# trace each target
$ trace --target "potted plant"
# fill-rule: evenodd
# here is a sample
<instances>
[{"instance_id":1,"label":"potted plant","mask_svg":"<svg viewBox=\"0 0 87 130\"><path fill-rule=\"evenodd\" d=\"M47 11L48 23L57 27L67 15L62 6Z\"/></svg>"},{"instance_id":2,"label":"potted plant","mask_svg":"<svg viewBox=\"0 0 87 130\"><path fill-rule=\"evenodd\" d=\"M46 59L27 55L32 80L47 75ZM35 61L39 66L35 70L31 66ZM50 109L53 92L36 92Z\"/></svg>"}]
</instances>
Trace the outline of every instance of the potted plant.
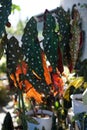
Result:
<instances>
[{"instance_id":1,"label":"potted plant","mask_svg":"<svg viewBox=\"0 0 87 130\"><path fill-rule=\"evenodd\" d=\"M28 21L24 30L24 33L22 37L22 44L20 47L18 40L14 37L9 38L11 39L7 39L7 46L6 51L7 61L7 65L8 73L11 79L13 80L14 86L16 86L19 97L19 107L21 111L19 112L21 112L20 116L22 120L22 125L24 122L23 128L25 129L27 128L26 115L25 105L23 99L23 93L25 93L27 98L31 99L34 98L37 104L41 105L45 103L43 102L47 103L47 101L44 101L42 95L45 95L45 99L47 100L49 94L50 96L51 92L53 96L52 97L55 102L55 97L56 93L60 93L61 96L63 93L63 82L60 75L61 75L58 70L57 64L58 56L58 49L60 49L60 47L58 45L58 40L59 40L57 32L55 31L56 25L55 19L54 18L50 13L49 11L46 11L44 15L44 22L43 33L44 39L42 40L43 44L44 50L41 48L39 39L38 38L37 22L35 18L33 17ZM47 64L47 60L52 64L49 66ZM42 113L44 112L48 112L46 110L43 110ZM51 117L53 112L49 112L50 114ZM52 68L50 71L50 66L53 67ZM49 107L45 104L46 105L46 109ZM49 24L51 25L55 25L53 26L49 26ZM50 119L52 122L52 116L51 119ZM57 83L58 81L59 83L59 84ZM52 128L52 123L51 126Z\"/></svg>"}]
</instances>

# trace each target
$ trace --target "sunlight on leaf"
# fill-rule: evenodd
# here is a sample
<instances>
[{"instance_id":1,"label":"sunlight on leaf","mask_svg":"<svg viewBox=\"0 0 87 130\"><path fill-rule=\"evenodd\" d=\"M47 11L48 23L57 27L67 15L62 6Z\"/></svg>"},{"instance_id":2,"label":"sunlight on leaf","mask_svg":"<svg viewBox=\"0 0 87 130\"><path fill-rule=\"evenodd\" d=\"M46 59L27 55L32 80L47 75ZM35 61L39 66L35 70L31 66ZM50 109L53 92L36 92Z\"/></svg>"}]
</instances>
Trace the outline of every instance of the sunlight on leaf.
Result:
<instances>
[{"instance_id":1,"label":"sunlight on leaf","mask_svg":"<svg viewBox=\"0 0 87 130\"><path fill-rule=\"evenodd\" d=\"M20 11L21 10L20 6L13 4L12 5L12 13L16 12L15 11L15 10Z\"/></svg>"}]
</instances>

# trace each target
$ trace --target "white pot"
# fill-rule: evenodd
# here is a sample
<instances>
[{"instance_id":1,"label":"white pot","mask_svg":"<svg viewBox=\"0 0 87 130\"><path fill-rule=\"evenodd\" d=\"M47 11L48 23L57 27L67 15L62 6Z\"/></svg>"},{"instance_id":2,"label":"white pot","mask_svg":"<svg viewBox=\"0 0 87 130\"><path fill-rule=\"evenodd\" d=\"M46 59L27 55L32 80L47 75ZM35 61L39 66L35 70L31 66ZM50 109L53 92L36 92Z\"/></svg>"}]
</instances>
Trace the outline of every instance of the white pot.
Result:
<instances>
[{"instance_id":1,"label":"white pot","mask_svg":"<svg viewBox=\"0 0 87 130\"><path fill-rule=\"evenodd\" d=\"M72 109L74 113L75 114L85 112L87 112L87 105L84 104L82 100L82 94L73 94L75 95L71 95L72 103Z\"/></svg>"},{"instance_id":2,"label":"white pot","mask_svg":"<svg viewBox=\"0 0 87 130\"><path fill-rule=\"evenodd\" d=\"M28 122L28 130L34 130L35 128L39 128L37 129L42 130L43 125L45 129L46 130L51 130L52 126L52 118L53 112L47 110L42 110L44 115L45 114L50 115L46 117L32 117L37 121L38 121L39 124L37 124L39 125ZM33 113L32 109L31 111L30 111L26 114L31 115L33 114ZM38 110L37 114L40 114L41 112L41 110L39 110Z\"/></svg>"}]
</instances>

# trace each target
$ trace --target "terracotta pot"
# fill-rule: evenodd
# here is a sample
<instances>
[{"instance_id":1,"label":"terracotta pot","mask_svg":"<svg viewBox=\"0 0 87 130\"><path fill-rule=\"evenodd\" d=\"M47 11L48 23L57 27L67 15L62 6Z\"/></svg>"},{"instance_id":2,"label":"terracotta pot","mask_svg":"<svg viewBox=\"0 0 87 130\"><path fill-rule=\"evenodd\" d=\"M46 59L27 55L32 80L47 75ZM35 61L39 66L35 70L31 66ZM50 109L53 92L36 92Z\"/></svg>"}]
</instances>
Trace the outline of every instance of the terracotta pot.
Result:
<instances>
[{"instance_id":1,"label":"terracotta pot","mask_svg":"<svg viewBox=\"0 0 87 130\"><path fill-rule=\"evenodd\" d=\"M52 120L53 112L46 110L42 110L42 111L45 116L43 117L40 116L41 115L41 110L38 110L37 115L40 115L38 116L40 117L32 117L37 121L38 121L39 124L37 124L39 125L28 122L28 130L35 130L33 129L38 128L39 130L43 130L42 129L44 126L45 130L51 130L52 126ZM33 111L32 110L27 113L30 117L31 116L33 115Z\"/></svg>"}]
</instances>

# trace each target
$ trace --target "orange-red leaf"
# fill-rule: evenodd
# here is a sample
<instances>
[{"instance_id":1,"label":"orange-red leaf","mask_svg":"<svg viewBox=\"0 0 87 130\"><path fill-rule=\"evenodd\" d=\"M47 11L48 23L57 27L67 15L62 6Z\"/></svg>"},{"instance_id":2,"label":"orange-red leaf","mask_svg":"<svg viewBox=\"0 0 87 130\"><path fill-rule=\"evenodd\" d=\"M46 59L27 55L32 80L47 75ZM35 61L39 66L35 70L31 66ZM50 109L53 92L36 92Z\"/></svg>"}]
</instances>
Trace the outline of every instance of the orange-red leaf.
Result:
<instances>
[{"instance_id":1,"label":"orange-red leaf","mask_svg":"<svg viewBox=\"0 0 87 130\"><path fill-rule=\"evenodd\" d=\"M52 83L50 73L49 73L46 61L46 57L43 51L41 54L42 58L42 62L44 71L44 75L47 85L48 85Z\"/></svg>"}]
</instances>

